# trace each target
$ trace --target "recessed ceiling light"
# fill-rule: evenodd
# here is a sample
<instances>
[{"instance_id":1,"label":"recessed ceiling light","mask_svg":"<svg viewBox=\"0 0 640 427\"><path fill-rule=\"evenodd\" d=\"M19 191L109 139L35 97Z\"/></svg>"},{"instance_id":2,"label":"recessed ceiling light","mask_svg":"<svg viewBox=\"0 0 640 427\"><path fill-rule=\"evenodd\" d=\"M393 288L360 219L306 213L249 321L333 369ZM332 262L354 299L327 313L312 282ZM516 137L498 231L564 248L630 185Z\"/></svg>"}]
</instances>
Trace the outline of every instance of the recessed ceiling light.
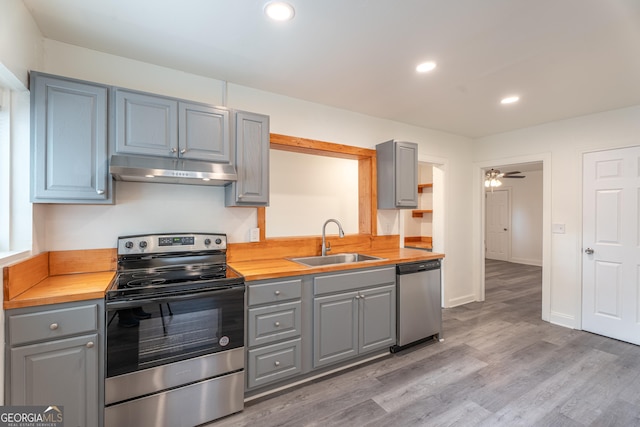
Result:
<instances>
[{"instance_id":1,"label":"recessed ceiling light","mask_svg":"<svg viewBox=\"0 0 640 427\"><path fill-rule=\"evenodd\" d=\"M428 72L431 71L436 68L436 63L432 61L427 61L429 62L424 62L420 64L416 67L416 71L422 73Z\"/></svg>"},{"instance_id":2,"label":"recessed ceiling light","mask_svg":"<svg viewBox=\"0 0 640 427\"><path fill-rule=\"evenodd\" d=\"M267 3L264 7L264 12L272 19L278 21L285 21L290 20L294 17L295 11L292 5L288 3L279 1L273 1Z\"/></svg>"},{"instance_id":3,"label":"recessed ceiling light","mask_svg":"<svg viewBox=\"0 0 640 427\"><path fill-rule=\"evenodd\" d=\"M501 100L501 104L511 104L519 101L519 96L508 96L510 97L506 97Z\"/></svg>"}]
</instances>

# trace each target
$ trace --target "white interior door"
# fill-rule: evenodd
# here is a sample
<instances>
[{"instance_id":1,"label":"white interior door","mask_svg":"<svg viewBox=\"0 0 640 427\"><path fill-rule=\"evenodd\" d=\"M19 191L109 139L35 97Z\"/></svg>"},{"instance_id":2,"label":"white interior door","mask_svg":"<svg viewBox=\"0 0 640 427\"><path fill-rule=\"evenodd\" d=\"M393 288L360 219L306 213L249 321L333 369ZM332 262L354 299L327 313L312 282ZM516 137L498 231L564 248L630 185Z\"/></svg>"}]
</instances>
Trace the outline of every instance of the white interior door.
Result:
<instances>
[{"instance_id":1,"label":"white interior door","mask_svg":"<svg viewBox=\"0 0 640 427\"><path fill-rule=\"evenodd\" d=\"M486 192L486 252L485 257L489 259L508 261L509 257L510 229L510 206L509 191L505 190L495 190L492 192Z\"/></svg>"},{"instance_id":2,"label":"white interior door","mask_svg":"<svg viewBox=\"0 0 640 427\"><path fill-rule=\"evenodd\" d=\"M640 292L639 279L640 257L639 212L640 170L640 147L626 148L585 154L583 160L583 275L582 328L588 331L640 345Z\"/></svg>"}]
</instances>

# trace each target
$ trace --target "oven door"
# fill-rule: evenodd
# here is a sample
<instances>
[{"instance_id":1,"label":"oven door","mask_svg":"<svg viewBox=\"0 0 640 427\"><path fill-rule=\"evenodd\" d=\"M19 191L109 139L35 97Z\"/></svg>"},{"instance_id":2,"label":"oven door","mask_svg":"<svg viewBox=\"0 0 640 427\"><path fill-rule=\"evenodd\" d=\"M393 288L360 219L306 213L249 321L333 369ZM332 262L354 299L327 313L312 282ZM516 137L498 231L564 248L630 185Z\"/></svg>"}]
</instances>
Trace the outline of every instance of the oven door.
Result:
<instances>
[{"instance_id":1,"label":"oven door","mask_svg":"<svg viewBox=\"0 0 640 427\"><path fill-rule=\"evenodd\" d=\"M109 378L223 351L244 346L244 284L232 287L195 293L176 294L133 301L111 301L106 304L107 341L106 350L106 377Z\"/></svg>"}]
</instances>

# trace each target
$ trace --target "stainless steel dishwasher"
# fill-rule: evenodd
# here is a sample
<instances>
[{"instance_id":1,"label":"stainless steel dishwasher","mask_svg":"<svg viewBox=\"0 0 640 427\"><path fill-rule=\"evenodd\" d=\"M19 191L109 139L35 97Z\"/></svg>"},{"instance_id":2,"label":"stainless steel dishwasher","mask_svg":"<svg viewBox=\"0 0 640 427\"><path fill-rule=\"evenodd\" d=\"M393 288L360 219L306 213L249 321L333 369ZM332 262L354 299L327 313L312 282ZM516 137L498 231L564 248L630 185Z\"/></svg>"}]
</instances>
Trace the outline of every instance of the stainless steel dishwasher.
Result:
<instances>
[{"instance_id":1,"label":"stainless steel dishwasher","mask_svg":"<svg viewBox=\"0 0 640 427\"><path fill-rule=\"evenodd\" d=\"M391 347L390 351L393 353L408 346L432 339L438 340L442 335L441 282L441 261L438 259L426 261L402 264L397 265L396 273L397 285L397 345Z\"/></svg>"}]
</instances>

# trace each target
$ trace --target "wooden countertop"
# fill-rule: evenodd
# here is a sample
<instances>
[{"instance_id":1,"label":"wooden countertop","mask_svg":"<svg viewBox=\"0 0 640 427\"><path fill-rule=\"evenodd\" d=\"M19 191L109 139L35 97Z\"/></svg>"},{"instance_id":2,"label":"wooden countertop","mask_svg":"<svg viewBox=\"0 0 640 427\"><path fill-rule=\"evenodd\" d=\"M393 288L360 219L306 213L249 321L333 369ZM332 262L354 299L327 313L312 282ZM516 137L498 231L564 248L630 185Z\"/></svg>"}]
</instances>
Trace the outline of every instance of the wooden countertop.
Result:
<instances>
[{"instance_id":1,"label":"wooden countertop","mask_svg":"<svg viewBox=\"0 0 640 427\"><path fill-rule=\"evenodd\" d=\"M3 309L10 309L103 298L106 290L115 275L116 265L116 249L98 249L96 250L84 250L49 252L42 253L4 268L3 272L4 284L4 298Z\"/></svg>"},{"instance_id":2,"label":"wooden countertop","mask_svg":"<svg viewBox=\"0 0 640 427\"><path fill-rule=\"evenodd\" d=\"M116 249L99 249L95 250L49 252L43 253L4 268L4 309L10 309L103 298L106 290L116 273ZM383 259L358 263L339 264L317 267L308 267L285 258L242 260L228 262L229 266L244 276L247 282L259 280L390 265L402 263L444 258L444 254L434 253L418 249L402 248L389 249L388 247L372 248L364 250L353 250L337 249L335 253L346 252L356 252L377 257Z\"/></svg>"},{"instance_id":3,"label":"wooden countertop","mask_svg":"<svg viewBox=\"0 0 640 427\"><path fill-rule=\"evenodd\" d=\"M363 251L359 251L359 253L384 258L381 260L369 261L357 263L337 264L319 267L308 267L285 258L230 262L229 266L244 276L247 282L252 281L300 275L312 274L372 267L391 265L410 262L445 258L444 254L435 253L417 249L403 248L395 249L382 249Z\"/></svg>"},{"instance_id":4,"label":"wooden countertop","mask_svg":"<svg viewBox=\"0 0 640 427\"><path fill-rule=\"evenodd\" d=\"M96 299L103 299L108 286L115 275L115 272L98 272L96 273L83 273L52 276L46 278L17 296L8 301L4 301L4 309L10 309L85 300Z\"/></svg>"}]
</instances>

